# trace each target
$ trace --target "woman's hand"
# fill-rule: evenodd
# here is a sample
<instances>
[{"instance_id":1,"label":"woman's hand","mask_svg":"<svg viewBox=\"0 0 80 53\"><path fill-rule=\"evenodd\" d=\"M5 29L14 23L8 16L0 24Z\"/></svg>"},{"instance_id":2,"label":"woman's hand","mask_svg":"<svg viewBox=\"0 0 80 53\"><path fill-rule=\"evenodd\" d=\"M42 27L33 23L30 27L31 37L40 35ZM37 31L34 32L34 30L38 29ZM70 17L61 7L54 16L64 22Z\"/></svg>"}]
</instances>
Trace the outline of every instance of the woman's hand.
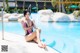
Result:
<instances>
[{"instance_id":1,"label":"woman's hand","mask_svg":"<svg viewBox=\"0 0 80 53\"><path fill-rule=\"evenodd\" d=\"M31 29L34 28L32 27L34 26L31 26L27 28Z\"/></svg>"}]
</instances>

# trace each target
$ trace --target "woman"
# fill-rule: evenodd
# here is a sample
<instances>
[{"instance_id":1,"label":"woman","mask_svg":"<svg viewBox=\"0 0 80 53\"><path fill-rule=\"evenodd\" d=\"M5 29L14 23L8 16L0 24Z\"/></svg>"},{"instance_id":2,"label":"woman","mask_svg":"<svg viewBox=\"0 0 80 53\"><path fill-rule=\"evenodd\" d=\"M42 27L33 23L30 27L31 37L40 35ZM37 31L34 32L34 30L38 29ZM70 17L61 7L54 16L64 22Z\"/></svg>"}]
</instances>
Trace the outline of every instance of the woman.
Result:
<instances>
[{"instance_id":1,"label":"woman","mask_svg":"<svg viewBox=\"0 0 80 53\"><path fill-rule=\"evenodd\" d=\"M22 25L24 29L26 34L25 33L25 37L26 41L33 41L37 43L39 47L44 48L47 46L41 42L40 37L40 31L41 33L40 29L39 29L35 26L34 22L30 20L29 16L29 12L28 11L24 11L24 17L25 17L23 21L22 19ZM35 29L35 31L33 31L33 26Z\"/></svg>"}]
</instances>

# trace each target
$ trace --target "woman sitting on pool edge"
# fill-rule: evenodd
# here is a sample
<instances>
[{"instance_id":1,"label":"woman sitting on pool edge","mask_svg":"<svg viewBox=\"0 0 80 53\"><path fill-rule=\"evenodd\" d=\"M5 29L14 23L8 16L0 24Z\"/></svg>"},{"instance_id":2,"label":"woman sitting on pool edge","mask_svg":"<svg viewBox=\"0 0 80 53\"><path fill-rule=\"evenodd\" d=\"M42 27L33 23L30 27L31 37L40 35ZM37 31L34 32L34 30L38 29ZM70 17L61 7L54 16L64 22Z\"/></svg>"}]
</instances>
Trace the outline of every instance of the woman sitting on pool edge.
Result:
<instances>
[{"instance_id":1,"label":"woman sitting on pool edge","mask_svg":"<svg viewBox=\"0 0 80 53\"><path fill-rule=\"evenodd\" d=\"M37 43L39 47L44 48L47 46L45 44L41 42L40 38L40 34L41 30L36 27L33 21L30 20L29 15L30 15L29 11L24 11L24 18L25 16L24 20L21 21L23 28L26 34L25 33L25 38L27 42L32 41L36 42ZM33 26L36 30L34 32L33 30Z\"/></svg>"}]
</instances>

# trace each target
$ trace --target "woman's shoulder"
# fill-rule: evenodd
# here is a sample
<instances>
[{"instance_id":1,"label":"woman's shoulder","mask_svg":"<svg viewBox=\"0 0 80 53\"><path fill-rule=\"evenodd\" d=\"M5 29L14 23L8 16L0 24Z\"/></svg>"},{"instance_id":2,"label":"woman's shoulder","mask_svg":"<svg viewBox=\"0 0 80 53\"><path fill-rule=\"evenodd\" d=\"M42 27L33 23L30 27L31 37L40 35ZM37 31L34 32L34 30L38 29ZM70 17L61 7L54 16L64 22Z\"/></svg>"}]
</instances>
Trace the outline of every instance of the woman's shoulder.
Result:
<instances>
[{"instance_id":1,"label":"woman's shoulder","mask_svg":"<svg viewBox=\"0 0 80 53\"><path fill-rule=\"evenodd\" d=\"M29 19L33 22L34 22L34 19Z\"/></svg>"},{"instance_id":2,"label":"woman's shoulder","mask_svg":"<svg viewBox=\"0 0 80 53\"><path fill-rule=\"evenodd\" d=\"M26 21L24 17L18 20L20 22L25 22Z\"/></svg>"},{"instance_id":3,"label":"woman's shoulder","mask_svg":"<svg viewBox=\"0 0 80 53\"><path fill-rule=\"evenodd\" d=\"M24 26L27 22L23 17L21 20L21 22Z\"/></svg>"}]
</instances>

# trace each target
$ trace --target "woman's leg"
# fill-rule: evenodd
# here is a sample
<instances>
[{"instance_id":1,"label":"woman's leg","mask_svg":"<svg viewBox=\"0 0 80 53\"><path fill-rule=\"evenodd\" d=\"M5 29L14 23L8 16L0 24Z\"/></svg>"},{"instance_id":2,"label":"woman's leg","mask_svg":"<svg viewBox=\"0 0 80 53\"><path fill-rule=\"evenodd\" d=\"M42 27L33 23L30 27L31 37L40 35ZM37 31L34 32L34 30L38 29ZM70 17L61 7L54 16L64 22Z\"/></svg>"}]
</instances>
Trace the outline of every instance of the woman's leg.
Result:
<instances>
[{"instance_id":1,"label":"woman's leg","mask_svg":"<svg viewBox=\"0 0 80 53\"><path fill-rule=\"evenodd\" d=\"M33 40L36 36L36 32L32 32L31 34L25 36L26 41L28 42Z\"/></svg>"},{"instance_id":2,"label":"woman's leg","mask_svg":"<svg viewBox=\"0 0 80 53\"><path fill-rule=\"evenodd\" d=\"M46 45L40 41L40 42L37 41L37 37L36 36L33 40L37 43L38 43L38 46L44 48L46 47Z\"/></svg>"},{"instance_id":3,"label":"woman's leg","mask_svg":"<svg viewBox=\"0 0 80 53\"><path fill-rule=\"evenodd\" d=\"M45 44L41 43L40 36L40 34L41 30L37 29L36 30L36 31L32 33L27 36L25 36L26 41L30 41L33 40L38 43L39 47L45 47Z\"/></svg>"}]
</instances>

